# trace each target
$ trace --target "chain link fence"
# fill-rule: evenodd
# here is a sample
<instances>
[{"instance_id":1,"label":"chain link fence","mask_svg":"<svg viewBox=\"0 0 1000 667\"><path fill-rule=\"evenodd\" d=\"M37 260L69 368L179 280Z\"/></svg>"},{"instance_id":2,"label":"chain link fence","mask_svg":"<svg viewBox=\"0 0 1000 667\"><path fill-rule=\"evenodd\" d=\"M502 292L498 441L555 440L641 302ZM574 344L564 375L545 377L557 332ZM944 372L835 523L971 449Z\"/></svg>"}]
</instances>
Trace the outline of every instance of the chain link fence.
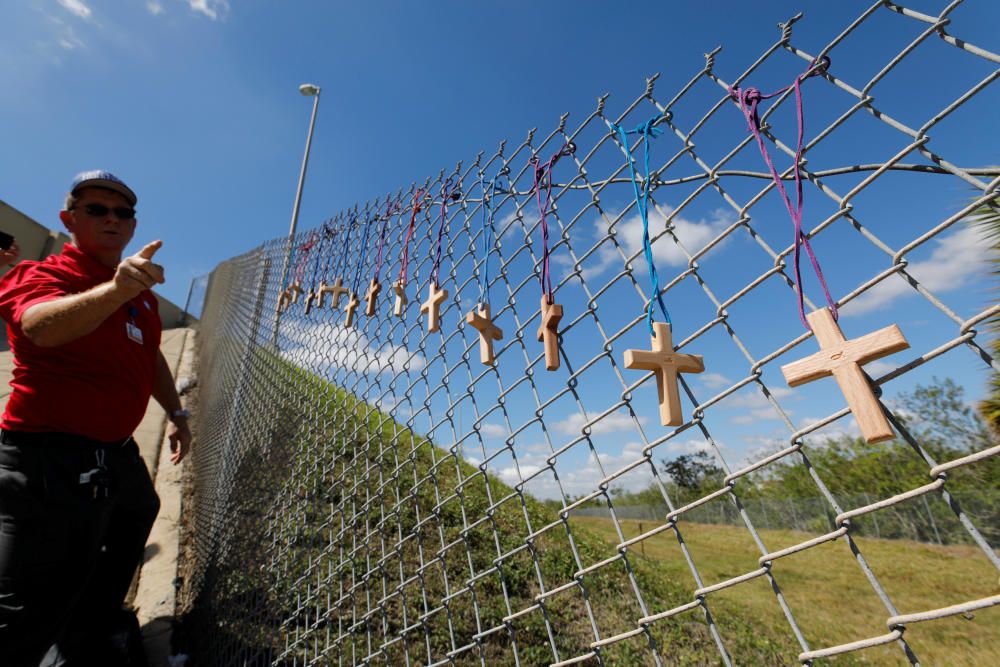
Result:
<instances>
[{"instance_id":1,"label":"chain link fence","mask_svg":"<svg viewBox=\"0 0 1000 667\"><path fill-rule=\"evenodd\" d=\"M798 44L789 20L759 58L742 70L707 54L704 68L663 96L654 75L633 102L613 114L606 96L575 127L565 115L549 133L536 132L387 197L352 208L289 242L281 238L220 265L211 275L200 326L199 395L186 587L192 603L185 622L196 661L212 665L415 664L783 664L831 658L889 663L964 662L922 629L999 604L996 512L960 494L962 476L994 471L1000 447L988 440L940 446L888 397L930 377L972 367L982 376L999 370L981 330L1000 310L941 281L950 253L969 232L968 216L996 201L1000 170L963 159L997 137L962 133L970 114L996 113L1000 56L953 34L954 1L934 15L879 1L852 20L826 45ZM829 438L854 438L852 417L832 379L788 390L778 368L817 349L797 319L788 218L729 87L781 87L825 55L830 65L803 83L808 131L800 169L806 190L805 228L824 265L849 338L891 322L891 305L909 300L903 328L913 347L869 374L899 437L876 451L893 451L922 471L919 483L894 466L847 493L814 462ZM648 349L649 280L626 150L640 156L642 136L626 148L613 128L644 123L654 116L662 135L649 139L651 244L679 351L704 353L706 374L680 374L683 423L661 427L655 374L624 368L625 349ZM905 570L911 547L885 558L887 546L859 538L906 507L951 521L966 558L983 566L971 584L949 569L930 606L899 604L908 594L884 583ZM576 149L551 166L552 202L547 217L555 299L562 307L558 368L549 372L539 333L539 277L545 262L534 164L573 143ZM861 578L836 604L844 616L870 600L878 618L853 636L809 622L825 603L808 597L837 561ZM787 183L793 176L795 103L789 90L764 106L762 133ZM683 495L655 461L684 451L706 451L723 474L720 482ZM707 524L723 524L742 540L733 569L705 568L713 554L696 544ZM807 500L769 507L758 491L776 484L775 470L799 470L812 489ZM480 362L480 334L466 318L484 300L501 331L492 365ZM440 306L441 330L431 333L420 305L435 281L448 292ZM657 511L639 518L620 499L641 491L657 495ZM782 569L817 556L825 558L803 582ZM740 601L759 586L773 622ZM392 285L403 274L409 303L396 316ZM978 613L985 645L997 630L995 610ZM365 293L376 274L383 289L366 315ZM310 294L339 280L350 292ZM802 415L805 400L823 408L818 418ZM349 315L352 291L361 305Z\"/></svg>"}]
</instances>

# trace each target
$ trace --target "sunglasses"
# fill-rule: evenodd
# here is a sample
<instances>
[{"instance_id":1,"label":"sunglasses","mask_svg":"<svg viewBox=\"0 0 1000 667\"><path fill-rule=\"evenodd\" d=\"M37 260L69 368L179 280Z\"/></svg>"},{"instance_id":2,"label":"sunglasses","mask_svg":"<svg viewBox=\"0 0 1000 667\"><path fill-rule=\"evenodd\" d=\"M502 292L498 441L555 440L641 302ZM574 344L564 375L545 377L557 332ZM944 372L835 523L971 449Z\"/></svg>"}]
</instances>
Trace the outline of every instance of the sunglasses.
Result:
<instances>
[{"instance_id":1,"label":"sunglasses","mask_svg":"<svg viewBox=\"0 0 1000 667\"><path fill-rule=\"evenodd\" d=\"M81 206L88 216L98 218L102 218L106 216L111 212L118 219L123 221L135 219L136 210L128 207L108 207L102 204L91 203Z\"/></svg>"}]
</instances>

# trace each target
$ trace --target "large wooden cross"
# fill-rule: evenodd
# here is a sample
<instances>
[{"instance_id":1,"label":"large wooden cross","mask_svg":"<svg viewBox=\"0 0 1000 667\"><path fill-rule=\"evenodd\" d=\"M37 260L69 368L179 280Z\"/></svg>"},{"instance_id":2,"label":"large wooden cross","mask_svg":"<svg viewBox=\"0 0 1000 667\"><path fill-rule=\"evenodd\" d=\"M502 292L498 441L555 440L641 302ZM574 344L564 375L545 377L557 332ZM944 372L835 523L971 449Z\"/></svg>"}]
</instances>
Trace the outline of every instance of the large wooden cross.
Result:
<instances>
[{"instance_id":1,"label":"large wooden cross","mask_svg":"<svg viewBox=\"0 0 1000 667\"><path fill-rule=\"evenodd\" d=\"M342 279L338 277L333 285L328 285L322 281L318 290L319 295L317 305L318 307L322 308L324 304L326 294L332 294L331 310L339 307L340 296L350 291L342 283Z\"/></svg>"},{"instance_id":2,"label":"large wooden cross","mask_svg":"<svg viewBox=\"0 0 1000 667\"><path fill-rule=\"evenodd\" d=\"M376 303L377 298L381 290L381 285L379 281L374 278L372 278L367 292L365 297L366 303L365 315L371 317L375 315Z\"/></svg>"},{"instance_id":3,"label":"large wooden cross","mask_svg":"<svg viewBox=\"0 0 1000 667\"><path fill-rule=\"evenodd\" d=\"M541 321L537 333L537 340L543 342L545 355L546 369L550 371L557 370L560 364L559 352L558 333L557 327L563 315L562 305L548 302L547 295L543 294L541 300Z\"/></svg>"},{"instance_id":4,"label":"large wooden cross","mask_svg":"<svg viewBox=\"0 0 1000 667\"><path fill-rule=\"evenodd\" d=\"M401 280L399 280L393 284L393 291L395 295L395 300L393 314L398 317L402 317L405 311L405 307L408 303L408 299L405 290L405 283Z\"/></svg>"},{"instance_id":5,"label":"large wooden cross","mask_svg":"<svg viewBox=\"0 0 1000 667\"><path fill-rule=\"evenodd\" d=\"M480 342L480 353L481 363L492 366L495 362L495 357L493 344L495 340L500 340L503 336L502 330L494 324L491 317L489 304L483 304L468 313L465 321L479 332Z\"/></svg>"},{"instance_id":6,"label":"large wooden cross","mask_svg":"<svg viewBox=\"0 0 1000 667\"><path fill-rule=\"evenodd\" d=\"M429 283L428 299L420 306L420 314L428 314L428 332L433 333L439 331L440 325L440 304L444 302L448 296L448 291L441 288L432 281Z\"/></svg>"},{"instance_id":7,"label":"large wooden cross","mask_svg":"<svg viewBox=\"0 0 1000 667\"><path fill-rule=\"evenodd\" d=\"M351 292L348 302L344 309L346 313L345 326L346 328L350 328L353 326L354 322L355 313L360 304L357 293Z\"/></svg>"},{"instance_id":8,"label":"large wooden cross","mask_svg":"<svg viewBox=\"0 0 1000 667\"><path fill-rule=\"evenodd\" d=\"M665 426L677 426L683 423L683 418L678 387L678 374L682 372L691 373L700 373L704 371L703 356L676 353L673 347L671 325L666 323L653 323L655 335L651 337L652 350L626 350L624 356L625 367L631 369L654 371L659 399L661 423Z\"/></svg>"},{"instance_id":9,"label":"large wooden cross","mask_svg":"<svg viewBox=\"0 0 1000 667\"><path fill-rule=\"evenodd\" d=\"M795 387L823 377L834 376L867 442L872 443L888 440L894 438L894 432L861 366L866 363L908 348L908 343L897 325L892 325L853 340L847 340L827 307L808 314L807 319L820 347L820 352L800 360L782 366L782 372L789 386Z\"/></svg>"}]
</instances>

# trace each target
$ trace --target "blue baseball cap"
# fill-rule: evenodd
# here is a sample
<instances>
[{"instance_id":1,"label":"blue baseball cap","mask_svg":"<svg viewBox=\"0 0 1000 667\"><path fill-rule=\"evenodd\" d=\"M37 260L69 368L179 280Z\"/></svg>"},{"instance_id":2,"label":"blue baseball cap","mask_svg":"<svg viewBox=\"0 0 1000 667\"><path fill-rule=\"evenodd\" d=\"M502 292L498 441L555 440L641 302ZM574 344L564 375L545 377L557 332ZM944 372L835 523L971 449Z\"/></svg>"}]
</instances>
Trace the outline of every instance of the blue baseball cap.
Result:
<instances>
[{"instance_id":1,"label":"blue baseball cap","mask_svg":"<svg viewBox=\"0 0 1000 667\"><path fill-rule=\"evenodd\" d=\"M137 202L137 197L133 191L120 179L108 171L102 170L92 170L83 172L75 176L72 182L70 192L75 195L78 190L87 187L98 187L114 191L123 195L128 201L131 206L135 206Z\"/></svg>"}]
</instances>

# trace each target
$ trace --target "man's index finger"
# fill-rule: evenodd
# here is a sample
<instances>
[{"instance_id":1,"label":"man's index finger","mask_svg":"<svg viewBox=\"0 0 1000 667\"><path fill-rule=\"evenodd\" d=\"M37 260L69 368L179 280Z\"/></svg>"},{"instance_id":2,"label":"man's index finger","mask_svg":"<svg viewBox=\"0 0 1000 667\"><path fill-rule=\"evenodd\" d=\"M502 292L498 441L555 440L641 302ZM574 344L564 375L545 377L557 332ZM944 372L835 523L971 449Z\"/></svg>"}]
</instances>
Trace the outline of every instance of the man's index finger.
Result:
<instances>
[{"instance_id":1,"label":"man's index finger","mask_svg":"<svg viewBox=\"0 0 1000 667\"><path fill-rule=\"evenodd\" d=\"M156 240L144 246L137 254L141 258L149 260L153 257L156 252L162 245L162 240Z\"/></svg>"}]
</instances>

